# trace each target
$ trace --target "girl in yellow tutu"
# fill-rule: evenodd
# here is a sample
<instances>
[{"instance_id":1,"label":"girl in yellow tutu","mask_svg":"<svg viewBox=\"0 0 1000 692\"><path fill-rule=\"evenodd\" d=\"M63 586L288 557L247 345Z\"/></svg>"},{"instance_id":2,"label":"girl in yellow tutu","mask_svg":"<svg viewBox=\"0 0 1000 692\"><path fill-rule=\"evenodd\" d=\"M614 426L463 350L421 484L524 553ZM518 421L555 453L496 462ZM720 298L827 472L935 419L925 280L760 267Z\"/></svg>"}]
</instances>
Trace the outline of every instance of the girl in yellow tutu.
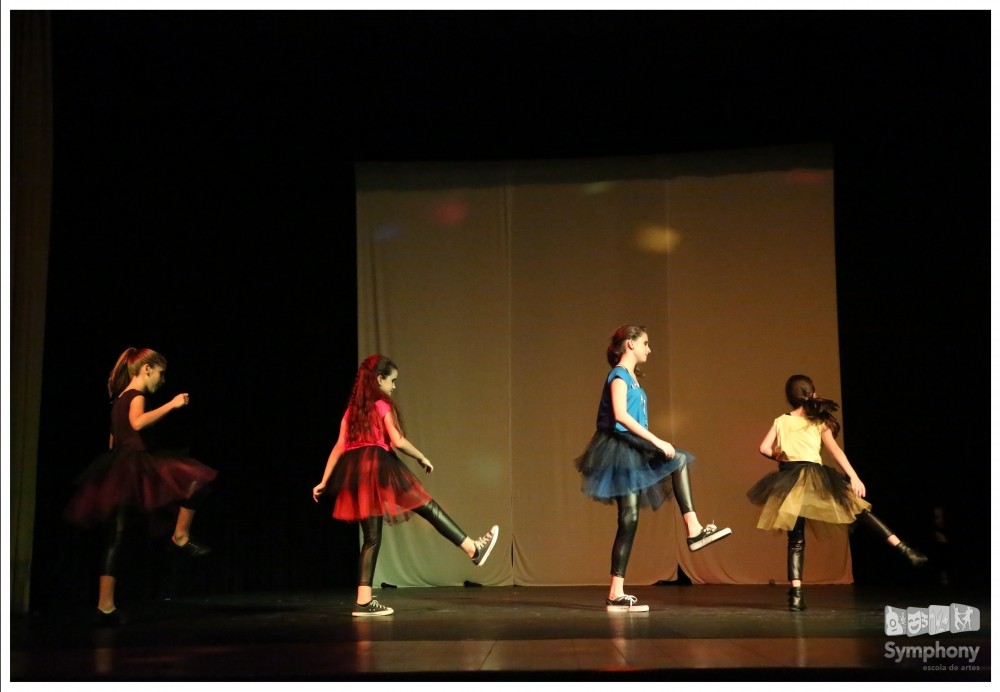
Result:
<instances>
[{"instance_id":1,"label":"girl in yellow tutu","mask_svg":"<svg viewBox=\"0 0 1000 692\"><path fill-rule=\"evenodd\" d=\"M776 418L760 446L760 454L779 462L779 468L756 483L747 494L753 504L763 506L757 527L766 530L785 530L788 537L787 570L791 587L788 593L789 610L800 611L806 608L802 594L802 576L805 540L804 530L806 519L838 524L864 523L882 536L916 567L927 561L926 557L901 541L889 528L870 512L871 504L865 500L866 488L836 441L841 425L834 414L840 406L834 401L817 397L813 381L805 375L792 375L785 384L786 397L793 410ZM822 445L826 447L844 474L822 463L820 453Z\"/></svg>"}]
</instances>

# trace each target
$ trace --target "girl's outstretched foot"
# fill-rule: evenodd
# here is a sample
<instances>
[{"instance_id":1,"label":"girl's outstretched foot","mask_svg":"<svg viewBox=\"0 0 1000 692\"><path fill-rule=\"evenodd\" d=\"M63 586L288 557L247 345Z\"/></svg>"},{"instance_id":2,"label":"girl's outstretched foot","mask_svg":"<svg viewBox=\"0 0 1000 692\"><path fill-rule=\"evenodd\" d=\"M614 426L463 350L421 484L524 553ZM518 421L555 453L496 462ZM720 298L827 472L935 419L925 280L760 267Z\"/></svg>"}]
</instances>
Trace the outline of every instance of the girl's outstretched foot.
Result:
<instances>
[{"instance_id":1,"label":"girl's outstretched foot","mask_svg":"<svg viewBox=\"0 0 1000 692\"><path fill-rule=\"evenodd\" d=\"M919 567L928 561L928 558L923 554L907 545L905 542L899 542L896 547L914 568Z\"/></svg>"},{"instance_id":2,"label":"girl's outstretched foot","mask_svg":"<svg viewBox=\"0 0 1000 692\"><path fill-rule=\"evenodd\" d=\"M499 533L499 527L495 524L488 533L482 537L474 541L475 547L475 554L471 559L476 566L481 566L485 563L496 543Z\"/></svg>"},{"instance_id":3,"label":"girl's outstretched foot","mask_svg":"<svg viewBox=\"0 0 1000 692\"><path fill-rule=\"evenodd\" d=\"M703 527L699 533L686 539L690 551L694 552L711 544L732 534L731 529L727 527L720 529L715 524L709 523Z\"/></svg>"},{"instance_id":4,"label":"girl's outstretched foot","mask_svg":"<svg viewBox=\"0 0 1000 692\"><path fill-rule=\"evenodd\" d=\"M806 606L803 597L802 587L791 587L788 592L788 607L790 611L797 612L805 610Z\"/></svg>"}]
</instances>

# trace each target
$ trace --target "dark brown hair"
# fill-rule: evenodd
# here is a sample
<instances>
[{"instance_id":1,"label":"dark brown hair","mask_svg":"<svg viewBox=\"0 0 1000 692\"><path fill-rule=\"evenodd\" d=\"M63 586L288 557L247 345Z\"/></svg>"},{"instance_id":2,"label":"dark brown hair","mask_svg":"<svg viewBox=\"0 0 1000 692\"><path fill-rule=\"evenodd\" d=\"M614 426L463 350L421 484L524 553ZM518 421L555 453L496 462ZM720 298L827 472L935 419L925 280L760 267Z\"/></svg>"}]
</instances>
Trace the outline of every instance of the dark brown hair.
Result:
<instances>
[{"instance_id":1,"label":"dark brown hair","mask_svg":"<svg viewBox=\"0 0 1000 692\"><path fill-rule=\"evenodd\" d=\"M637 338L647 332L645 326L639 325L624 325L617 328L611 337L609 345L607 349L607 359L610 366L613 367L617 366L624 352L625 346L625 342ZM643 375L637 367L634 372L637 377Z\"/></svg>"},{"instance_id":2,"label":"dark brown hair","mask_svg":"<svg viewBox=\"0 0 1000 692\"><path fill-rule=\"evenodd\" d=\"M811 422L825 424L831 431L835 438L839 433L841 428L839 420L833 415L839 408L839 404L832 400L813 396L815 392L815 387L811 379L805 375L793 375L787 380L785 388L786 398L789 404L794 408L802 407L807 417Z\"/></svg>"}]
</instances>

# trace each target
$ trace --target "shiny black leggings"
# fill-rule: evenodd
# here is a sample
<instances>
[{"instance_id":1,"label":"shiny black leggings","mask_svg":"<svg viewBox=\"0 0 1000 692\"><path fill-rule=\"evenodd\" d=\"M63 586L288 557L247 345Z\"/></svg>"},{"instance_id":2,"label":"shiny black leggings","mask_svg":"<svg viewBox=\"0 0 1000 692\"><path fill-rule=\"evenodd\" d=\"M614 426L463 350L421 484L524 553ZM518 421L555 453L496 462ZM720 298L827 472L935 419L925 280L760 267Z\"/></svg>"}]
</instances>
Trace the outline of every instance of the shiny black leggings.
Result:
<instances>
[{"instance_id":1,"label":"shiny black leggings","mask_svg":"<svg viewBox=\"0 0 1000 692\"><path fill-rule=\"evenodd\" d=\"M106 522L106 534L105 547L101 564L101 575L117 577L119 570L122 542L129 523L129 510L121 505L115 514Z\"/></svg>"},{"instance_id":2,"label":"shiny black leggings","mask_svg":"<svg viewBox=\"0 0 1000 692\"><path fill-rule=\"evenodd\" d=\"M787 576L789 581L802 579L804 560L805 534L805 517L799 517L792 530L788 531ZM867 510L865 510L856 516L856 521L872 530L886 540L893 534L892 530L877 517Z\"/></svg>"},{"instance_id":3,"label":"shiny black leggings","mask_svg":"<svg viewBox=\"0 0 1000 692\"><path fill-rule=\"evenodd\" d=\"M618 512L618 522L617 531L611 554L611 575L624 578L638 526L639 514L639 496L635 493L627 495L616 497ZM686 465L671 474L671 479L675 496L682 515L694 511L690 482L689 471Z\"/></svg>"},{"instance_id":4,"label":"shiny black leggings","mask_svg":"<svg viewBox=\"0 0 1000 692\"><path fill-rule=\"evenodd\" d=\"M800 516L797 519L793 529L788 532L787 539L787 577L789 581L797 580L801 580L803 571L805 539L805 518Z\"/></svg>"},{"instance_id":5,"label":"shiny black leggings","mask_svg":"<svg viewBox=\"0 0 1000 692\"><path fill-rule=\"evenodd\" d=\"M115 514L105 522L105 546L101 561L101 575L117 577L119 572L123 540L125 533L130 527L135 511L121 504ZM205 485L200 487L188 498L180 502L179 506L196 512L202 505L210 490L211 486Z\"/></svg>"},{"instance_id":6,"label":"shiny black leggings","mask_svg":"<svg viewBox=\"0 0 1000 692\"><path fill-rule=\"evenodd\" d=\"M358 584L362 586L371 586L373 581L376 563L380 547L383 523L382 515L374 517L369 517L360 521L363 539L358 565ZM426 520L443 536L459 547L468 535L448 516L434 500L413 511Z\"/></svg>"}]
</instances>

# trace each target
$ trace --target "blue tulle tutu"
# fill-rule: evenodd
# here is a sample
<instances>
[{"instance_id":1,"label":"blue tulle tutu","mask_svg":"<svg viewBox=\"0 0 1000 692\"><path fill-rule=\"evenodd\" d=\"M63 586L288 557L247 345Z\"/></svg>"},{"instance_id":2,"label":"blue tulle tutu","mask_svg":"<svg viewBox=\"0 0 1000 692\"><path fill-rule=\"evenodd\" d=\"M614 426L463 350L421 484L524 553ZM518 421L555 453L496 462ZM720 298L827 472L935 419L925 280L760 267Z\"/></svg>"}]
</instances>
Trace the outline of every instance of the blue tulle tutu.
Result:
<instances>
[{"instance_id":1,"label":"blue tulle tutu","mask_svg":"<svg viewBox=\"0 0 1000 692\"><path fill-rule=\"evenodd\" d=\"M671 474L694 461L695 457L688 452L675 448L675 455L669 458L655 445L630 433L597 430L583 454L575 460L576 469L582 474L582 492L600 502L611 503L614 498L634 493L639 494L639 506L657 509L673 496Z\"/></svg>"}]
</instances>

